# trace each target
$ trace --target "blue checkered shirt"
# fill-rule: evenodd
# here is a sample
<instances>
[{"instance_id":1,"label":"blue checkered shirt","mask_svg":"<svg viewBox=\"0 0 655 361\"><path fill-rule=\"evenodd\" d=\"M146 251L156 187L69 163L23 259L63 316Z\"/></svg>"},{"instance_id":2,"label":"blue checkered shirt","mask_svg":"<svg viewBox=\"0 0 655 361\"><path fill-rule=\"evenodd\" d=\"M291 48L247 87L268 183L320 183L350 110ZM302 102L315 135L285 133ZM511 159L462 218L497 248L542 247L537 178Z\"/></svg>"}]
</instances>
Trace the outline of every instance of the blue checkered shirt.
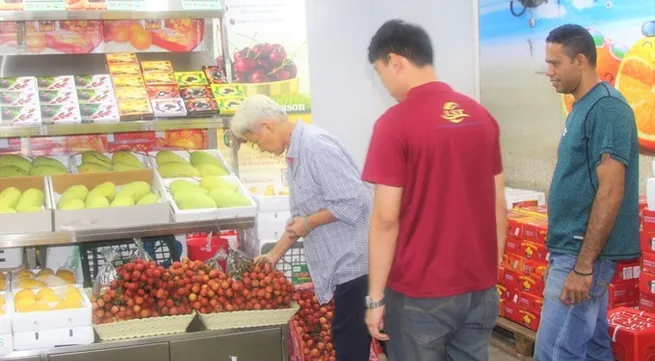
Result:
<instances>
[{"instance_id":1,"label":"blue checkered shirt","mask_svg":"<svg viewBox=\"0 0 655 361\"><path fill-rule=\"evenodd\" d=\"M304 216L313 214L322 210L329 210L339 221L318 227L304 238L304 251L310 275L314 283L317 296L322 304L330 301L337 286L367 274L368 261L367 240L372 200L372 194L360 177L360 171L342 144L334 137L317 127L298 121L292 135L289 147L286 155L288 167L287 175L290 188L290 203L292 216Z\"/></svg>"}]
</instances>

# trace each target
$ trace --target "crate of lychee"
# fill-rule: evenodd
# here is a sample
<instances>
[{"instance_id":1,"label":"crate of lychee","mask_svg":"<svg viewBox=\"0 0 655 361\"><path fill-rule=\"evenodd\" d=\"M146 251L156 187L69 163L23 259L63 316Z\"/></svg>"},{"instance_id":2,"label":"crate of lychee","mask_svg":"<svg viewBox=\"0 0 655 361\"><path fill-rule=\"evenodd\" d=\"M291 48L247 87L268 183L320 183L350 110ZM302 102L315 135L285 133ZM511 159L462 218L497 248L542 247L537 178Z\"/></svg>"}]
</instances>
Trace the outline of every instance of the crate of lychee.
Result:
<instances>
[{"instance_id":1,"label":"crate of lychee","mask_svg":"<svg viewBox=\"0 0 655 361\"><path fill-rule=\"evenodd\" d=\"M285 276L269 264L255 264L239 250L230 250L227 260L227 273L215 268L210 269L208 276L196 277L189 296L194 308L199 311L199 316L207 329L214 330L237 329L270 326L281 326L286 325L298 310L298 306L294 301L295 288Z\"/></svg>"},{"instance_id":2,"label":"crate of lychee","mask_svg":"<svg viewBox=\"0 0 655 361\"><path fill-rule=\"evenodd\" d=\"M94 342L94 335L91 323L91 303L79 285L14 290L12 293L13 301L12 325L14 349L18 351L42 348L49 348L61 345L77 345L90 344Z\"/></svg>"},{"instance_id":3,"label":"crate of lychee","mask_svg":"<svg viewBox=\"0 0 655 361\"><path fill-rule=\"evenodd\" d=\"M64 268L59 269L56 272L48 268L30 270L26 269L20 269L12 271L11 276L10 289L13 291L18 291L24 289L37 289L47 287L59 287L69 285L81 284L81 281L76 279L75 270Z\"/></svg>"},{"instance_id":4,"label":"crate of lychee","mask_svg":"<svg viewBox=\"0 0 655 361\"><path fill-rule=\"evenodd\" d=\"M152 169L143 169L117 172L60 175L49 178L52 191L50 202L55 205L54 216L54 231L62 231L134 227L165 224L170 223L170 206L164 195L164 187Z\"/></svg>"},{"instance_id":5,"label":"crate of lychee","mask_svg":"<svg viewBox=\"0 0 655 361\"><path fill-rule=\"evenodd\" d=\"M71 156L71 167L75 172L84 173L92 173L115 172L144 169L150 168L150 162L146 154L124 150L112 153L105 153L94 151L86 151L82 153Z\"/></svg>"},{"instance_id":6,"label":"crate of lychee","mask_svg":"<svg viewBox=\"0 0 655 361\"><path fill-rule=\"evenodd\" d=\"M138 338L183 333L195 317L195 312L188 297L191 292L191 274L195 274L187 264L183 265L176 261L170 268L166 269L155 262L137 259L117 267L113 271L109 263L102 266L103 270L98 275L93 291L87 290L92 293L93 321L94 327L100 339L104 341Z\"/></svg>"},{"instance_id":7,"label":"crate of lychee","mask_svg":"<svg viewBox=\"0 0 655 361\"><path fill-rule=\"evenodd\" d=\"M180 221L198 221L248 218L256 216L256 204L249 193L240 181L232 172L218 151L195 151L190 153L185 151L163 151L152 154L153 167L156 167L166 190L165 195L170 202L175 220Z\"/></svg>"},{"instance_id":8,"label":"crate of lychee","mask_svg":"<svg viewBox=\"0 0 655 361\"><path fill-rule=\"evenodd\" d=\"M51 205L47 196L49 193L47 178L39 176L0 178L0 234L15 234L35 232L48 232L52 231L52 220ZM11 260L16 262L4 261L0 261L1 268L13 268L20 265L21 257L16 257ZM9 249L4 252L20 253Z\"/></svg>"}]
</instances>

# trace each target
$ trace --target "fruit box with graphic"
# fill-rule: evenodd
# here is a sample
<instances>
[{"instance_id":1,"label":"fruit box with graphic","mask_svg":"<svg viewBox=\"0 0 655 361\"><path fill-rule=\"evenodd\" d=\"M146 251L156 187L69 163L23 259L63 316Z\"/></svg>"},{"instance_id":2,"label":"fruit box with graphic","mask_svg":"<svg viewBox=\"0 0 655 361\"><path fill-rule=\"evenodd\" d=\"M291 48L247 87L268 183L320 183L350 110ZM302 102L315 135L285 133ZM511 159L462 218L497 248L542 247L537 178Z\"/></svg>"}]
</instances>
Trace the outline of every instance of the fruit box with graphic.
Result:
<instances>
[{"instance_id":1,"label":"fruit box with graphic","mask_svg":"<svg viewBox=\"0 0 655 361\"><path fill-rule=\"evenodd\" d=\"M531 330L537 332L540 321L540 316L527 311L522 309L519 309L519 311L520 323L527 328Z\"/></svg>"},{"instance_id":2,"label":"fruit box with graphic","mask_svg":"<svg viewBox=\"0 0 655 361\"><path fill-rule=\"evenodd\" d=\"M10 335L12 332L11 321L14 307L13 304L13 298L10 292L0 292L0 336L5 335ZM2 353L2 347L0 344L0 356Z\"/></svg>"},{"instance_id":3,"label":"fruit box with graphic","mask_svg":"<svg viewBox=\"0 0 655 361\"><path fill-rule=\"evenodd\" d=\"M53 228L52 217L52 204L50 201L50 190L47 178L38 176L31 176L29 177L0 178L0 194L4 194L4 197L18 198L18 202L24 202L29 203L27 199L20 201L26 191L30 190L27 196L39 197L40 195L33 189L37 189L42 192L43 200L41 203L36 198L34 206L24 209L28 212L8 213L0 213L0 234L14 234L44 232L51 232ZM15 190L13 195L6 193L1 193L9 188L17 188L21 192L20 196ZM3 199L3 205L7 204Z\"/></svg>"},{"instance_id":4,"label":"fruit box with graphic","mask_svg":"<svg viewBox=\"0 0 655 361\"><path fill-rule=\"evenodd\" d=\"M530 260L542 263L547 264L549 259L549 253L544 243L537 243L529 241L523 241L520 246L520 256L524 257L526 260Z\"/></svg>"},{"instance_id":5,"label":"fruit box with graphic","mask_svg":"<svg viewBox=\"0 0 655 361\"><path fill-rule=\"evenodd\" d=\"M636 280L631 283L610 284L608 288L608 304L621 304L625 303L632 304L636 304L639 298L639 284Z\"/></svg>"},{"instance_id":6,"label":"fruit box with graphic","mask_svg":"<svg viewBox=\"0 0 655 361\"><path fill-rule=\"evenodd\" d=\"M71 168L75 173L94 172L98 172L121 171L143 169L151 168L151 164L148 156L143 153L123 151L124 152L105 153L101 153L105 158L93 160L93 162L89 165L93 168L85 169L90 166L81 166L84 164L90 164L84 161L84 154L77 154L71 157ZM127 154L133 154L133 157Z\"/></svg>"},{"instance_id":7,"label":"fruit box with graphic","mask_svg":"<svg viewBox=\"0 0 655 361\"><path fill-rule=\"evenodd\" d=\"M504 273L504 277L501 283L509 292L511 292L522 289L521 280L521 276L519 273L506 269Z\"/></svg>"},{"instance_id":8,"label":"fruit box with graphic","mask_svg":"<svg viewBox=\"0 0 655 361\"><path fill-rule=\"evenodd\" d=\"M655 254L655 232L650 232L645 230L641 230L640 237L641 250L645 253Z\"/></svg>"},{"instance_id":9,"label":"fruit box with graphic","mask_svg":"<svg viewBox=\"0 0 655 361\"><path fill-rule=\"evenodd\" d=\"M525 260L523 257L512 254L506 254L503 258L503 266L508 270L514 271L520 273L522 273L524 269L524 264Z\"/></svg>"},{"instance_id":10,"label":"fruit box with graphic","mask_svg":"<svg viewBox=\"0 0 655 361\"><path fill-rule=\"evenodd\" d=\"M618 262L616 270L615 275L611 283L614 284L626 282L634 283L640 276L640 268L641 264L639 258L634 260Z\"/></svg>"},{"instance_id":11,"label":"fruit box with graphic","mask_svg":"<svg viewBox=\"0 0 655 361\"><path fill-rule=\"evenodd\" d=\"M544 301L543 297L536 296L525 292L521 292L518 298L517 302L520 308L534 315L540 315L543 307Z\"/></svg>"},{"instance_id":12,"label":"fruit box with graphic","mask_svg":"<svg viewBox=\"0 0 655 361\"><path fill-rule=\"evenodd\" d=\"M641 263L641 273L652 274L650 275L655 275L655 254L644 253L642 256ZM636 277L639 277L640 275L641 274L637 273Z\"/></svg>"},{"instance_id":13,"label":"fruit box with graphic","mask_svg":"<svg viewBox=\"0 0 655 361\"><path fill-rule=\"evenodd\" d=\"M172 178L160 179L166 189L164 195L169 202L173 212L173 217L176 222L185 222L219 220L256 217L256 205L254 201L236 176L231 175L218 177L222 180L221 188L226 182L232 184L235 189L233 191L249 202L247 206L226 207L216 208L214 199L203 193L204 198L200 201L208 199L214 201L214 205L206 203L206 208L198 208L203 206L199 204L190 204L187 206L181 206L176 203L175 198L170 190L171 184L177 181L185 181L197 185L201 184L199 180L195 178ZM188 200L192 203L198 203L193 200Z\"/></svg>"},{"instance_id":14,"label":"fruit box with graphic","mask_svg":"<svg viewBox=\"0 0 655 361\"><path fill-rule=\"evenodd\" d=\"M121 189L133 182L144 182L148 184L158 200L144 204L136 204L139 200L127 198L119 203L114 201L114 206L96 205L92 208L86 208L86 202L79 202L73 207L73 202L64 209L54 209L54 230L59 231L63 230L106 229L166 224L170 223L170 206L163 185L152 169L115 172L77 174L54 176L50 178L50 187L52 191L50 195L50 201L52 205L57 205L63 193L72 186L83 185L90 191L98 185L108 182L115 184L115 190L108 189L109 197L118 196Z\"/></svg>"},{"instance_id":15,"label":"fruit box with graphic","mask_svg":"<svg viewBox=\"0 0 655 361\"><path fill-rule=\"evenodd\" d=\"M651 296L655 295L655 275L646 273L642 273L640 279L639 286L640 284L640 292L644 294L651 295Z\"/></svg>"},{"instance_id":16,"label":"fruit box with graphic","mask_svg":"<svg viewBox=\"0 0 655 361\"><path fill-rule=\"evenodd\" d=\"M520 277L521 290L526 293L534 295L538 297L542 297L544 293L545 288L545 284L543 279L539 277L536 277L532 275L524 275Z\"/></svg>"},{"instance_id":17,"label":"fruit box with graphic","mask_svg":"<svg viewBox=\"0 0 655 361\"><path fill-rule=\"evenodd\" d=\"M548 227L548 223L547 219L534 219L526 222L524 226L524 240L538 244L545 245Z\"/></svg>"},{"instance_id":18,"label":"fruit box with graphic","mask_svg":"<svg viewBox=\"0 0 655 361\"><path fill-rule=\"evenodd\" d=\"M521 251L522 240L512 237L507 237L506 243L505 244L504 253L509 255L509 254L517 256L522 256L523 254Z\"/></svg>"},{"instance_id":19,"label":"fruit box with graphic","mask_svg":"<svg viewBox=\"0 0 655 361\"><path fill-rule=\"evenodd\" d=\"M640 296L639 305L639 309L643 311L649 312L655 314L655 295L641 294Z\"/></svg>"},{"instance_id":20,"label":"fruit box with graphic","mask_svg":"<svg viewBox=\"0 0 655 361\"><path fill-rule=\"evenodd\" d=\"M91 302L80 285L62 287L44 288L30 290L26 289L12 292L14 309L12 316L12 327L14 334L24 332L32 333L50 330L74 328L92 326L92 309Z\"/></svg>"}]
</instances>

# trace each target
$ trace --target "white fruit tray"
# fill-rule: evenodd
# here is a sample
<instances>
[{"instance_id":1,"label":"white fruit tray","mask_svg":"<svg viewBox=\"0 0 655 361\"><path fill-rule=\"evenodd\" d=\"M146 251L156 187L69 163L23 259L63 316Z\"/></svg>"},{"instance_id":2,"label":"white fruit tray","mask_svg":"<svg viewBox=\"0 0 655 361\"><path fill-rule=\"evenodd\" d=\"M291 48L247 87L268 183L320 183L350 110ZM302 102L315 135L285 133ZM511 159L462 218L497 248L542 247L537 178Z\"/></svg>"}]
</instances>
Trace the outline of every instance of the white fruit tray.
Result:
<instances>
[{"instance_id":1,"label":"white fruit tray","mask_svg":"<svg viewBox=\"0 0 655 361\"><path fill-rule=\"evenodd\" d=\"M0 214L0 234L17 234L37 232L51 232L53 228L52 219L52 205L50 202L50 185L48 181L49 177L31 176L27 177L6 178L0 179L1 188L4 189L12 186L24 191L30 188L37 188L43 191L45 199L42 211L38 212ZM23 248L12 248L10 249L4 249L0 254L0 268L14 268L19 266L23 263L22 258Z\"/></svg>"},{"instance_id":2,"label":"white fruit tray","mask_svg":"<svg viewBox=\"0 0 655 361\"><path fill-rule=\"evenodd\" d=\"M166 189L164 192L166 199L170 202L173 213L174 221L179 222L206 221L256 217L256 203L236 176L223 176L223 178L239 186L240 193L248 197L251 205L243 207L236 207L212 209L180 210L174 200L173 196L167 189L170 184L176 180L181 179L198 184L200 179L190 178L176 178L160 179Z\"/></svg>"},{"instance_id":3,"label":"white fruit tray","mask_svg":"<svg viewBox=\"0 0 655 361\"><path fill-rule=\"evenodd\" d=\"M92 307L89 299L80 285L70 286L77 288L81 294L83 303L83 307L78 309L70 309L43 311L24 313L18 312L14 309L12 316L12 327L14 333L27 332L35 332L47 330L75 328L81 327L92 326ZM53 287L54 292L61 291L66 287ZM12 300L19 290L11 293ZM35 294L40 289L34 289Z\"/></svg>"},{"instance_id":4,"label":"white fruit tray","mask_svg":"<svg viewBox=\"0 0 655 361\"><path fill-rule=\"evenodd\" d=\"M76 154L71 157L71 168L75 173L79 173L79 167L82 163L82 154ZM151 168L151 163L147 154L135 152L130 152L137 157L146 168ZM111 160L112 156L112 153L102 153L106 156Z\"/></svg>"},{"instance_id":5,"label":"white fruit tray","mask_svg":"<svg viewBox=\"0 0 655 361\"><path fill-rule=\"evenodd\" d=\"M184 150L180 151L170 151L180 156L185 160L190 161L190 155L192 152L199 151L207 153L213 156L219 160L223 166L228 172L231 175L235 175L231 167L218 150L191 150L187 151ZM159 167L156 161L156 157L159 152L149 152L149 159L151 167L155 169Z\"/></svg>"},{"instance_id":6,"label":"white fruit tray","mask_svg":"<svg viewBox=\"0 0 655 361\"><path fill-rule=\"evenodd\" d=\"M16 351L23 351L39 349L49 349L59 347L78 345L86 345L94 343L94 336L93 327L89 326L83 326L81 327L70 327L55 329L35 331L25 332L14 332L13 337L13 346Z\"/></svg>"},{"instance_id":7,"label":"white fruit tray","mask_svg":"<svg viewBox=\"0 0 655 361\"><path fill-rule=\"evenodd\" d=\"M0 307L3 313L0 317L0 336L7 335L11 334L12 330L12 324L11 320L14 307L13 304L13 298L11 293L7 292L0 292L0 297L4 297L5 302L4 306Z\"/></svg>"}]
</instances>

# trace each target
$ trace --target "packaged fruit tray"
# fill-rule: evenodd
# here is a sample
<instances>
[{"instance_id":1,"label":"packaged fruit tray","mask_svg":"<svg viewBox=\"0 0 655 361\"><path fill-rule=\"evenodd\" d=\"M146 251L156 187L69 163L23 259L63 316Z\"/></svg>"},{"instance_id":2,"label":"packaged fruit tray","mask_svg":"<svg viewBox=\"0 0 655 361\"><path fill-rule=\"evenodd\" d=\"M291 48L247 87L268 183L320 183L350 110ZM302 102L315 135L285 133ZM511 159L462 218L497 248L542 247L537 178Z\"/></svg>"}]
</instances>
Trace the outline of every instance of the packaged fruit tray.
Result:
<instances>
[{"instance_id":1,"label":"packaged fruit tray","mask_svg":"<svg viewBox=\"0 0 655 361\"><path fill-rule=\"evenodd\" d=\"M294 303L291 308L286 309L268 310L239 311L229 312L223 312L207 314L199 313L200 319L208 330L221 330L262 327L269 326L286 325L296 313L299 309L298 305Z\"/></svg>"},{"instance_id":2,"label":"packaged fruit tray","mask_svg":"<svg viewBox=\"0 0 655 361\"><path fill-rule=\"evenodd\" d=\"M136 319L103 324L92 325L102 341L111 341L140 338L167 335L171 334L184 333L195 317L197 313L193 313L184 315L152 317L144 319ZM89 288L85 289L87 296L92 295L92 289Z\"/></svg>"},{"instance_id":3,"label":"packaged fruit tray","mask_svg":"<svg viewBox=\"0 0 655 361\"><path fill-rule=\"evenodd\" d=\"M161 180L165 188L165 196L170 202L174 218L176 222L220 220L256 217L256 203L236 176L208 176L201 178L173 178ZM216 201L224 200L234 196L232 194L238 194L237 204L248 203L244 206L228 206L218 207ZM201 189L200 195L196 195L195 190ZM186 187L181 187L179 183L184 183Z\"/></svg>"},{"instance_id":4,"label":"packaged fruit tray","mask_svg":"<svg viewBox=\"0 0 655 361\"><path fill-rule=\"evenodd\" d=\"M47 177L39 176L29 176L25 177L0 178L0 234L16 234L36 232L52 232L52 207L50 203L50 190ZM0 268L14 268L20 266L22 259L22 249L9 249L2 251L4 260L0 262Z\"/></svg>"},{"instance_id":5,"label":"packaged fruit tray","mask_svg":"<svg viewBox=\"0 0 655 361\"><path fill-rule=\"evenodd\" d=\"M146 154L128 151L122 151L111 153L104 153L93 151L89 151L71 156L71 169L78 173L98 173L114 171L125 171L151 168L151 164L149 158Z\"/></svg>"},{"instance_id":6,"label":"packaged fruit tray","mask_svg":"<svg viewBox=\"0 0 655 361\"><path fill-rule=\"evenodd\" d=\"M180 151L171 151L149 152L149 158L152 168L157 168L163 178L194 177L200 177L206 175L215 175L219 176L230 175L234 175L234 173L229 165L218 150L198 150L190 151L182 150Z\"/></svg>"},{"instance_id":7,"label":"packaged fruit tray","mask_svg":"<svg viewBox=\"0 0 655 361\"><path fill-rule=\"evenodd\" d=\"M0 292L0 335L10 335L12 332L11 322L13 310L14 309L13 300L11 293L7 292Z\"/></svg>"},{"instance_id":8,"label":"packaged fruit tray","mask_svg":"<svg viewBox=\"0 0 655 361\"><path fill-rule=\"evenodd\" d=\"M45 287L60 287L68 285L73 285L82 283L76 277L73 271L61 269L56 272L47 268L45 269L35 269L31 270L23 269L13 271L11 276L10 289L13 291L24 289L35 289Z\"/></svg>"},{"instance_id":9,"label":"packaged fruit tray","mask_svg":"<svg viewBox=\"0 0 655 361\"><path fill-rule=\"evenodd\" d=\"M0 178L6 178L30 176L48 176L60 174L66 174L71 172L71 160L69 156L49 156L27 157L15 154L0 155Z\"/></svg>"},{"instance_id":10,"label":"packaged fruit tray","mask_svg":"<svg viewBox=\"0 0 655 361\"><path fill-rule=\"evenodd\" d=\"M14 306L12 317L12 328L14 333L27 332L37 332L41 330L67 329L92 325L92 307L89 299L80 285L69 286L34 289L24 289L11 292Z\"/></svg>"}]
</instances>

